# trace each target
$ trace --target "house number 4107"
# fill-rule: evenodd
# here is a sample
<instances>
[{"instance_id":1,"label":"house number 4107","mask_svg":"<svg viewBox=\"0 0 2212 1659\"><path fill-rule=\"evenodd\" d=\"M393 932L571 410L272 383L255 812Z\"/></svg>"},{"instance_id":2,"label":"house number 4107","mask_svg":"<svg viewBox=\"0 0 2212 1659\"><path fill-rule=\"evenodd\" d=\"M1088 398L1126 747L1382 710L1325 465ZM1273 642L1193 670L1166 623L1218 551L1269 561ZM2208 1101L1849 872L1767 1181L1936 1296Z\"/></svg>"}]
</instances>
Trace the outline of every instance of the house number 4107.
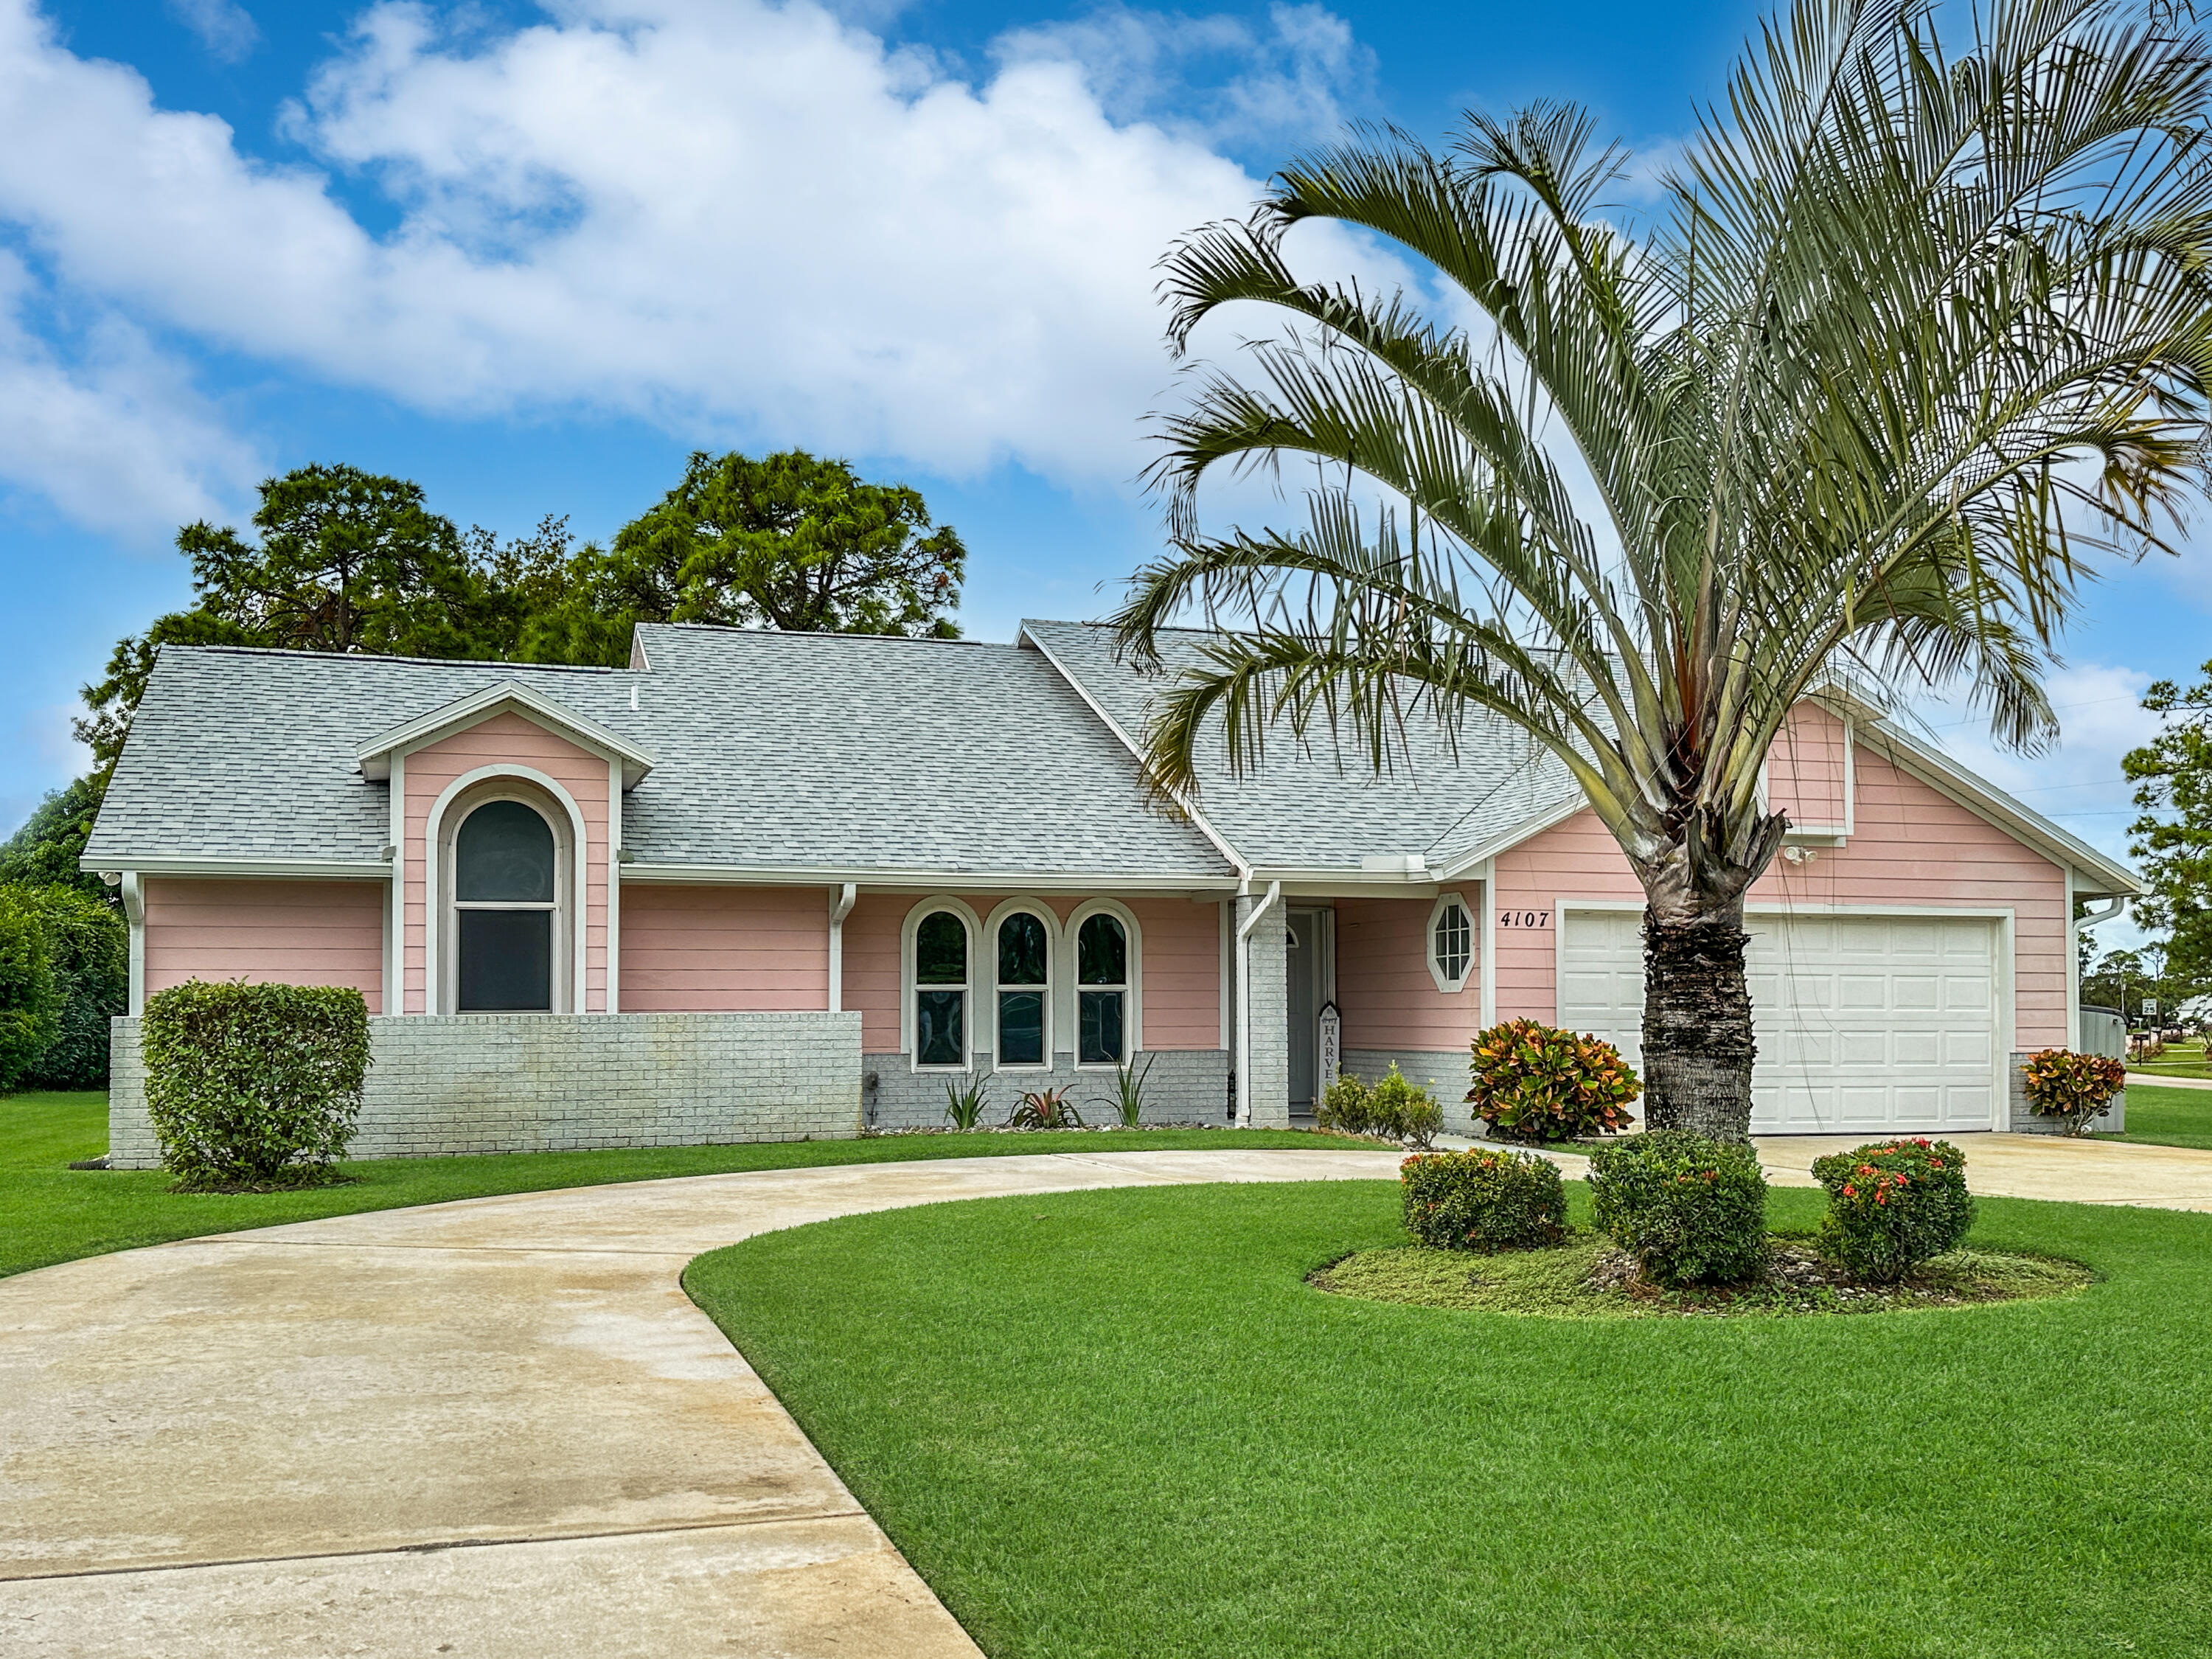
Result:
<instances>
[{"instance_id":1,"label":"house number 4107","mask_svg":"<svg viewBox=\"0 0 2212 1659\"><path fill-rule=\"evenodd\" d=\"M1501 927L1523 928L1542 928L1551 927L1552 916L1549 911L1521 909L1505 909L1498 912L1498 923Z\"/></svg>"}]
</instances>

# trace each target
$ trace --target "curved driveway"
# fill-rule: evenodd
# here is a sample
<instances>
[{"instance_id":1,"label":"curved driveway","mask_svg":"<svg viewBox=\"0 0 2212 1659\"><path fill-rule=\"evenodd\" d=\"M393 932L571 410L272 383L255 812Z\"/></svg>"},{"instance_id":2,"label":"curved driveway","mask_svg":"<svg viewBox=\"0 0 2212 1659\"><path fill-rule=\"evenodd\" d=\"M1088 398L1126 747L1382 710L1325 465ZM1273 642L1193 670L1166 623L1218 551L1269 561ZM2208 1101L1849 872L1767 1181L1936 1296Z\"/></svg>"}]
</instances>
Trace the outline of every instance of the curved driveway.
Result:
<instances>
[{"instance_id":1,"label":"curved driveway","mask_svg":"<svg viewBox=\"0 0 2212 1659\"><path fill-rule=\"evenodd\" d=\"M867 1210L992 1195L1196 1182L1392 1178L1397 1152L1352 1151L1131 1152L989 1158L743 1173L529 1194L331 1218L95 1257L0 1282L0 1653L15 1656L470 1655L474 1659L682 1659L688 1656L974 1656L977 1650L678 1282L691 1256L756 1233ZM1971 1149L1977 1191L2212 1209L2212 1153L1989 1135ZM1795 1186L1822 1141L1767 1142L1771 1174Z\"/></svg>"}]
</instances>

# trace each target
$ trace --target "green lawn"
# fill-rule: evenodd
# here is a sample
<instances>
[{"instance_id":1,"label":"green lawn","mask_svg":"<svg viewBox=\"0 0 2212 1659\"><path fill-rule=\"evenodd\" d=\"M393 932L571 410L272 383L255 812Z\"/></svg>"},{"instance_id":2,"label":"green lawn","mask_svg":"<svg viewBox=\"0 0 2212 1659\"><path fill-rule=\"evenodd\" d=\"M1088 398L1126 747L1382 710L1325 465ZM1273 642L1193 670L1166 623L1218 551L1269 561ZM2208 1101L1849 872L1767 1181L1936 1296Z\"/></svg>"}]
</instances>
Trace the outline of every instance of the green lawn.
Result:
<instances>
[{"instance_id":1,"label":"green lawn","mask_svg":"<svg viewBox=\"0 0 2212 1659\"><path fill-rule=\"evenodd\" d=\"M2212 1637L2212 1396L2203 1362L2212 1318L2212 1215L1984 1200L1977 1243L2077 1257L2109 1276L2075 1297L1960 1310L1829 1318L1568 1322L1372 1304L1316 1292L1304 1276L1346 1252L1401 1239L1387 1184L1320 1183L1106 1192L958 1203L839 1220L764 1236L696 1261L685 1281L993 1659L1200 1656L1206 1659L1778 1656L1778 1659L2020 1659L2020 1656L2205 1655ZM1811 1224L1821 1195L1778 1190L1774 1224Z\"/></svg>"},{"instance_id":2,"label":"green lawn","mask_svg":"<svg viewBox=\"0 0 2212 1659\"><path fill-rule=\"evenodd\" d=\"M2124 1133L2099 1136L2095 1139L2212 1149L2212 1091L2131 1085L2127 1091Z\"/></svg>"},{"instance_id":3,"label":"green lawn","mask_svg":"<svg viewBox=\"0 0 2212 1659\"><path fill-rule=\"evenodd\" d=\"M1168 1131L907 1137L873 1139L360 1161L345 1166L355 1183L283 1194L173 1194L161 1171L71 1171L67 1163L102 1154L107 1146L105 1093L26 1093L0 1097L0 1277L67 1260L200 1235L347 1213L508 1193L747 1170L1077 1150L1270 1147L1341 1149L1343 1142L1298 1132Z\"/></svg>"},{"instance_id":4,"label":"green lawn","mask_svg":"<svg viewBox=\"0 0 2212 1659\"><path fill-rule=\"evenodd\" d=\"M2208 1076L2205 1047L2202 1042L2193 1041L2168 1043L2162 1055L2154 1060L2131 1063L2129 1069L2141 1073L2203 1079Z\"/></svg>"}]
</instances>

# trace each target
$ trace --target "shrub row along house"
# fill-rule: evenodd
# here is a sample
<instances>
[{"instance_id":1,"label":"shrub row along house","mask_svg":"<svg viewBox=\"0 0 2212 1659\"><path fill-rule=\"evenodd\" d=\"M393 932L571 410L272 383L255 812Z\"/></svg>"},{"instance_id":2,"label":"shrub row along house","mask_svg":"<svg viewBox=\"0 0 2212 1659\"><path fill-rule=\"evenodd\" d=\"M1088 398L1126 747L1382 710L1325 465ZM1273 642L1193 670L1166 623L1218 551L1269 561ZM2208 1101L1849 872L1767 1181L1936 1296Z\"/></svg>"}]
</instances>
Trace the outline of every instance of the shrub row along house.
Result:
<instances>
[{"instance_id":1,"label":"shrub row along house","mask_svg":"<svg viewBox=\"0 0 2212 1659\"><path fill-rule=\"evenodd\" d=\"M1154 690L1091 625L1029 622L1012 645L642 625L627 670L595 670L173 647L162 650L84 859L120 884L131 924L131 1001L197 976L356 986L372 1012L374 1058L356 1155L838 1135L942 1120L948 1085L982 1079L1003 1109L1020 1090L1069 1083L1086 1106L1110 1097L1116 1066L1143 1066L1149 1117L1279 1124L1310 1104L1334 1067L1431 1080L1459 1123L1469 1038L1497 1020L1525 1015L1608 1036L1634 1060L1642 1006L1638 888L1561 768L1505 726L1475 718L1451 734L1414 724L1389 770L1280 739L1239 780L1217 747L1188 817L1147 805L1135 750ZM2013 1057L2076 1037L2075 902L2136 892L2131 874L1840 692L1805 702L1770 760L1767 789L1796 827L1750 904L1759 1129L1866 1133L2022 1127ZM133 1018L115 1026L114 1159L150 1164Z\"/></svg>"}]
</instances>

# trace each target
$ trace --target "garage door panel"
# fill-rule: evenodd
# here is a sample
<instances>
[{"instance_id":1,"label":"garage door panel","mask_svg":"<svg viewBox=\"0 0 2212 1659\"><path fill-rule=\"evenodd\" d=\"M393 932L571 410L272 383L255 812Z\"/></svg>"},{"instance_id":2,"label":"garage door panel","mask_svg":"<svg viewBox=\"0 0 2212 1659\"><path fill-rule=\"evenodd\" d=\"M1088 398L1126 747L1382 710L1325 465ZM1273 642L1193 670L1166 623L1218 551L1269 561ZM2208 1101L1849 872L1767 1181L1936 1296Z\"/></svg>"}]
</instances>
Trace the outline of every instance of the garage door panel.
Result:
<instances>
[{"instance_id":1,"label":"garage door panel","mask_svg":"<svg viewBox=\"0 0 2212 1659\"><path fill-rule=\"evenodd\" d=\"M1754 1127L1763 1132L1890 1133L1988 1127L1995 1098L1992 1072L1997 1055L1994 923L1981 918L1764 917L1752 919L1747 966L1759 1058L1754 1074ZM1569 912L1562 918L1559 1023L1607 1037L1640 1065L1642 983L1640 925L1633 914Z\"/></svg>"}]
</instances>

